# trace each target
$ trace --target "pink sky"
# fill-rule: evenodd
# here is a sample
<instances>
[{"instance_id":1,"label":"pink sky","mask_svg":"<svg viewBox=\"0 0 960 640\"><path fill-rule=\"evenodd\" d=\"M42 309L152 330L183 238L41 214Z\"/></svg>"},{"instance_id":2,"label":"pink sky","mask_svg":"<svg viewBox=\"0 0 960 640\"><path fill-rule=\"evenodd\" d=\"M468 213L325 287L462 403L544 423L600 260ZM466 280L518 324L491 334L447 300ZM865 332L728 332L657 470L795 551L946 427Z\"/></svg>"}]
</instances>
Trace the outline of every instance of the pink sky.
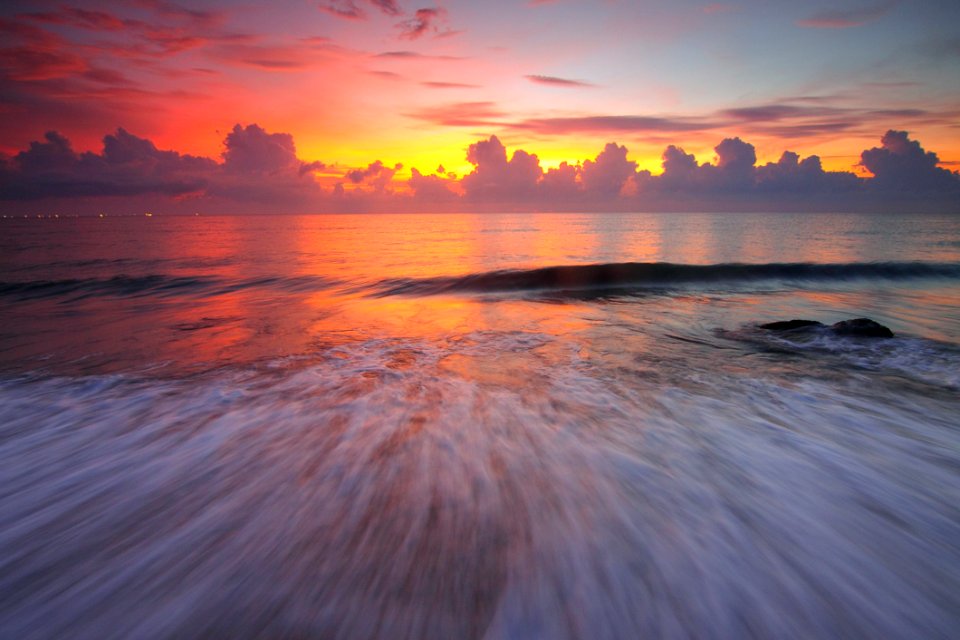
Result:
<instances>
[{"instance_id":1,"label":"pink sky","mask_svg":"<svg viewBox=\"0 0 960 640\"><path fill-rule=\"evenodd\" d=\"M287 200L299 207L327 209L331 198L354 195L373 207L392 195L453 202L446 194L520 206L556 206L569 177L584 203L597 201L598 156L612 143L627 150L616 169L608 152L606 200L654 203L664 200L665 183L648 180L664 171L665 150L672 144L699 166L722 167L721 141L739 139L753 147L752 188L764 182L771 198L784 190L758 169L792 150L802 159L817 155L820 170L871 175L860 154L876 146L888 130L905 131L924 148L914 159L928 169L957 169L960 151L960 5L932 1L819 3L755 2L469 2L411 3L400 0L337 0L260 3L195 2L184 6L161 0L126 0L72 5L42 1L5 3L0 10L0 68L4 86L0 135L6 202L67 197L123 199L123 206L169 204L166 199L230 199L226 152L234 130L284 136L278 167L257 169L288 190ZM143 161L125 194L96 187L118 180L116 160L99 169L78 159L84 151L103 159L105 134L116 140L118 129L159 149L209 159L203 170L166 164L144 177ZM78 166L49 164L38 182L43 146L30 158L19 155L52 130L68 141ZM471 161L471 147L494 136L506 148L506 169ZM163 172L195 175L194 183L163 184ZM717 176L699 180L702 194L720 189ZM516 182L527 154L528 183ZM936 176L920 184L951 184Z\"/></svg>"}]
</instances>

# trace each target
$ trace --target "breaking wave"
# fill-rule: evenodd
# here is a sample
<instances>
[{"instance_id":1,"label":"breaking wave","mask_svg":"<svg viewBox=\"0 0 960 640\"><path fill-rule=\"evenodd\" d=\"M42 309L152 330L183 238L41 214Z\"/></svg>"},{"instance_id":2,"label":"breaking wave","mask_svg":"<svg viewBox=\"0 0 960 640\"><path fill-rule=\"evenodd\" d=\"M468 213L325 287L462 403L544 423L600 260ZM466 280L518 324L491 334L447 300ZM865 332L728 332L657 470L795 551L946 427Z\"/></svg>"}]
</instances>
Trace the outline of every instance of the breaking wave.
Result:
<instances>
[{"instance_id":1,"label":"breaking wave","mask_svg":"<svg viewBox=\"0 0 960 640\"><path fill-rule=\"evenodd\" d=\"M454 277L410 278L394 278L381 280L373 286L374 295L380 297L398 295L434 295L450 293L483 293L593 291L612 291L648 288L652 289L691 284L733 284L755 281L834 281L870 279L897 280L932 278L960 279L960 263L914 262L820 263L775 263L755 264L729 263L708 265L624 262L618 263L554 266L525 270L499 270Z\"/></svg>"},{"instance_id":2,"label":"breaking wave","mask_svg":"<svg viewBox=\"0 0 960 640\"><path fill-rule=\"evenodd\" d=\"M290 292L304 292L327 288L332 284L328 279L316 276L275 277L271 276L242 279L232 279L210 276L178 276L159 274L138 276L120 275L108 278L41 280L17 282L0 282L0 297L27 300L65 297L73 300L91 297L115 297L209 295L222 295L246 289L262 288Z\"/></svg>"}]
</instances>

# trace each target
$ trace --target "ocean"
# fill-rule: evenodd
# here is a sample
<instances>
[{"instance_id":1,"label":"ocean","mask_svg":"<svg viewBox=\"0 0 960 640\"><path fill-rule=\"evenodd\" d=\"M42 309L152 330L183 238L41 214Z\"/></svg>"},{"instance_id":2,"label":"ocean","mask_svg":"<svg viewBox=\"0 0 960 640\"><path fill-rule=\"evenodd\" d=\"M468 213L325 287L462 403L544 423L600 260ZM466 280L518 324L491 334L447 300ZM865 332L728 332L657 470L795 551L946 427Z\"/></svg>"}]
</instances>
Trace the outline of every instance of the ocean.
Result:
<instances>
[{"instance_id":1,"label":"ocean","mask_svg":"<svg viewBox=\"0 0 960 640\"><path fill-rule=\"evenodd\" d=\"M960 629L960 216L801 214L528 214L42 218L0 219L0 638L949 638ZM827 328L776 333L759 325L794 318L833 322L868 316L896 333L889 339L838 335Z\"/></svg>"}]
</instances>

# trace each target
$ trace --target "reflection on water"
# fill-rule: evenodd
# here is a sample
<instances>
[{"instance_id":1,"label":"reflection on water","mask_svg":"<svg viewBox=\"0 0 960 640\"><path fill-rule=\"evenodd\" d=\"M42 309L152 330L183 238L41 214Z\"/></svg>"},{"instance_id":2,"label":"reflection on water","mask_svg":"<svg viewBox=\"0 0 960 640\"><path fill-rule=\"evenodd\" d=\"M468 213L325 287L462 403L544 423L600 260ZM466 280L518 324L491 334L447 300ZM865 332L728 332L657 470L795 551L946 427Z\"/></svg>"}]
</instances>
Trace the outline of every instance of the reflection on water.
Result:
<instances>
[{"instance_id":1,"label":"reflection on water","mask_svg":"<svg viewBox=\"0 0 960 640\"><path fill-rule=\"evenodd\" d=\"M960 629L960 432L957 428L960 357L960 220L941 217L637 215L458 215L18 221L0 239L0 637L21 638L688 638L946 638ZM702 277L585 291L561 287L428 290L437 283L478 282L495 270L629 262L697 265L754 264L765 277L736 279L730 267L683 268ZM874 342L831 336L806 341L763 333L757 323L799 316L830 322L864 314L892 327L897 338ZM769 274L775 262L827 264L843 278ZM408 283L402 295L384 295L385 283Z\"/></svg>"},{"instance_id":2,"label":"reflection on water","mask_svg":"<svg viewBox=\"0 0 960 640\"><path fill-rule=\"evenodd\" d=\"M960 255L960 221L951 216L781 215L466 214L462 215L365 215L27 220L7 220L0 241L0 295L12 302L0 310L0 370L45 369L64 372L110 372L157 366L174 371L253 362L263 358L312 353L316 345L360 337L419 336L438 339L450 332L536 326L550 317L561 326L581 311L502 301L494 304L468 297L371 299L370 288L384 281L458 276L500 270L592 263L663 262L685 265L735 263L824 263L921 262L955 265ZM893 300L878 310L899 329L939 339L960 337L951 284L936 303L928 295L932 283L835 283L840 295L868 298L892 292ZM786 294L787 307L795 301L795 287L769 282L752 293ZM117 277L133 283L168 278L151 288L124 290ZM10 292L9 286L33 287L48 286L27 296ZM866 314L867 308L828 308L830 313ZM714 283L719 305L730 292L722 283ZM749 294L737 299L748 304L759 299ZM938 306L931 313L924 298ZM67 291L48 291L51 283Z\"/></svg>"}]
</instances>

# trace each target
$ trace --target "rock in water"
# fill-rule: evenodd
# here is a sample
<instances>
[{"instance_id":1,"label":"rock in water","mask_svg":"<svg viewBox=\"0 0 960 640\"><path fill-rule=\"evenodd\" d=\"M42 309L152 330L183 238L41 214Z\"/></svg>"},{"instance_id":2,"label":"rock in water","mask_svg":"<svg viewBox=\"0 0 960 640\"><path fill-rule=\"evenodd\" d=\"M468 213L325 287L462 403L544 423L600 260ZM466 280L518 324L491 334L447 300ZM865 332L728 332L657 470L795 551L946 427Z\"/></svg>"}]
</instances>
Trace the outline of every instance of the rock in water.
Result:
<instances>
[{"instance_id":1,"label":"rock in water","mask_svg":"<svg viewBox=\"0 0 960 640\"><path fill-rule=\"evenodd\" d=\"M838 335L865 337L891 338L895 336L890 329L868 318L858 318L837 322L831 326L831 330Z\"/></svg>"},{"instance_id":2,"label":"rock in water","mask_svg":"<svg viewBox=\"0 0 960 640\"><path fill-rule=\"evenodd\" d=\"M821 327L825 325L817 321L800 319L794 319L787 321L779 321L758 325L763 329L774 331L789 331L813 327Z\"/></svg>"}]
</instances>

